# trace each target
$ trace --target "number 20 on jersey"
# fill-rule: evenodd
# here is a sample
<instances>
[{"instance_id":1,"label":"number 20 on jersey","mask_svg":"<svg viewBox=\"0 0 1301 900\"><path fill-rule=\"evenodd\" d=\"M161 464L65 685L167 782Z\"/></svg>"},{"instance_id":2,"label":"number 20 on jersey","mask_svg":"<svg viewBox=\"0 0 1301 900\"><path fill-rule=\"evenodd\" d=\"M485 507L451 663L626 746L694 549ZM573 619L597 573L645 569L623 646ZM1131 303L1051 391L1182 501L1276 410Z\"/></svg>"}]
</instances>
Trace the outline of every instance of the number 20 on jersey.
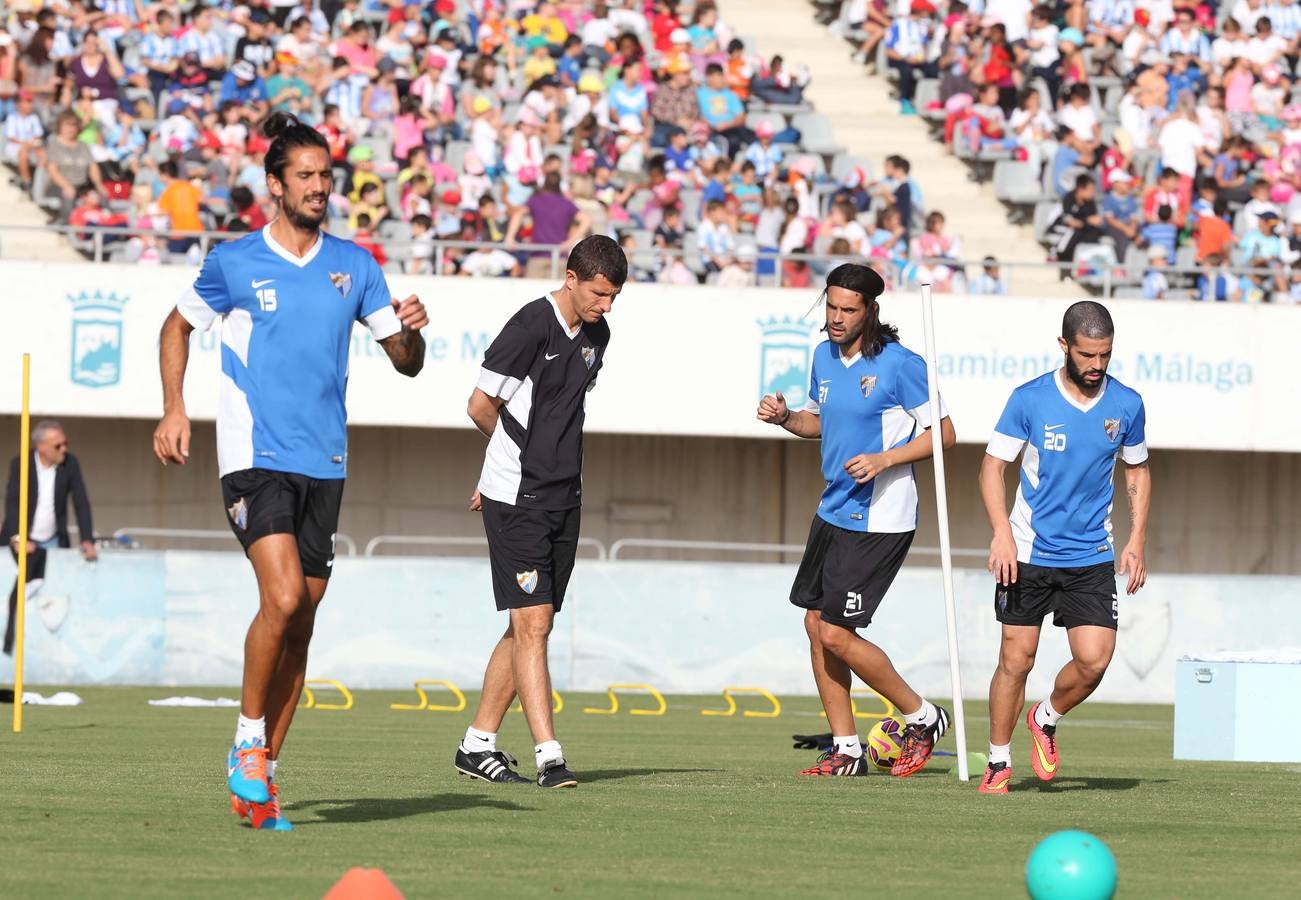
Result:
<instances>
[{"instance_id":1,"label":"number 20 on jersey","mask_svg":"<svg viewBox=\"0 0 1301 900\"><path fill-rule=\"evenodd\" d=\"M1059 430L1063 426L1045 426L1043 448L1046 451L1065 451L1067 444L1067 436L1064 432Z\"/></svg>"}]
</instances>

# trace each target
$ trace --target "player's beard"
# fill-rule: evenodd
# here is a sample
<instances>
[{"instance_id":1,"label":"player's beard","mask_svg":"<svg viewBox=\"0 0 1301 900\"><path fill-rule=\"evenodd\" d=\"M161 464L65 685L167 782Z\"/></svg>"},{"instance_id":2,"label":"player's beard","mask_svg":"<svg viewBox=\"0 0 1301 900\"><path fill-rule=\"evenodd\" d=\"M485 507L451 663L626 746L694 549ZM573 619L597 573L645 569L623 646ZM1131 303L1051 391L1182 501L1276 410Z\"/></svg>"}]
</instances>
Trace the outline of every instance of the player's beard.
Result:
<instances>
[{"instance_id":1,"label":"player's beard","mask_svg":"<svg viewBox=\"0 0 1301 900\"><path fill-rule=\"evenodd\" d=\"M303 203L299 205L292 204L287 195L282 197L282 211L285 217L294 228L304 231L310 231L319 230L328 215L328 196L320 214L311 213L306 206L307 194L303 198Z\"/></svg>"},{"instance_id":2,"label":"player's beard","mask_svg":"<svg viewBox=\"0 0 1301 900\"><path fill-rule=\"evenodd\" d=\"M1069 350L1065 355L1065 368L1067 376L1077 387L1086 392L1095 390L1101 385L1101 380L1091 383L1085 380L1085 372L1076 366ZM1097 372L1105 377L1105 369L1090 369L1089 372Z\"/></svg>"}]
</instances>

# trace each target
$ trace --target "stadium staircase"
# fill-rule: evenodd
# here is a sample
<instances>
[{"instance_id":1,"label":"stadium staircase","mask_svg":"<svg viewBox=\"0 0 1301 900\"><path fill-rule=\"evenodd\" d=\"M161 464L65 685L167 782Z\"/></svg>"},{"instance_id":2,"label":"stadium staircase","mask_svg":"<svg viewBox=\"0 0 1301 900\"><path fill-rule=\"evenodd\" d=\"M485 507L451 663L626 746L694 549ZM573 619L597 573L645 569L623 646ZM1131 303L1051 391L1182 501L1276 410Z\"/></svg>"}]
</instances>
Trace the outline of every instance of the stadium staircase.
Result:
<instances>
[{"instance_id":1,"label":"stadium staircase","mask_svg":"<svg viewBox=\"0 0 1301 900\"><path fill-rule=\"evenodd\" d=\"M968 178L968 169L931 138L923 118L901 116L885 79L866 77L862 66L851 62L849 45L816 22L805 0L722 0L723 17L736 34L746 37L749 50L767 56L780 53L789 64L805 64L813 78L804 94L818 112L831 118L837 143L844 145L849 155L868 158L873 179L880 177L884 158L895 153L910 160L912 177L921 187L927 209L944 212L949 232L961 236L964 260L976 260L990 254L1006 262L1034 262L1046 258L1030 227L1010 224L989 183L979 185ZM1045 269L1005 270L1015 294L1050 297L1079 296L1079 287L1059 281L1056 271Z\"/></svg>"},{"instance_id":2,"label":"stadium staircase","mask_svg":"<svg viewBox=\"0 0 1301 900\"><path fill-rule=\"evenodd\" d=\"M84 261L85 257L75 251L60 234L45 229L49 221L45 211L32 202L31 198L8 180L12 170L0 167L0 260L35 260L56 262L73 261ZM2 226L22 226L11 229Z\"/></svg>"}]
</instances>

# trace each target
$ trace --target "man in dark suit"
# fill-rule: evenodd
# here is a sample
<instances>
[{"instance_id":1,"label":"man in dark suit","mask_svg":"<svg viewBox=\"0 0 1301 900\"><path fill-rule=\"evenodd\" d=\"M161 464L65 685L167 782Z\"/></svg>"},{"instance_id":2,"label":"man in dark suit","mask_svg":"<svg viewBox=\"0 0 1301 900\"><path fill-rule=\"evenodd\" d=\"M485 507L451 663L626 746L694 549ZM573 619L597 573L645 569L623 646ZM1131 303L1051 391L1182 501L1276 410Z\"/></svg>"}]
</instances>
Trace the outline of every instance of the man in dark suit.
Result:
<instances>
[{"instance_id":1,"label":"man in dark suit","mask_svg":"<svg viewBox=\"0 0 1301 900\"><path fill-rule=\"evenodd\" d=\"M29 469L28 537L27 582L33 584L43 580L47 549L71 547L68 529L67 505L70 498L75 510L83 558L90 562L97 559L89 499L78 461L68 450L68 438L59 422L45 420L37 423L32 435L33 457ZM17 558L19 527L19 460L16 456L11 462L5 497L3 525L0 529L0 542L8 542L11 552ZM17 581L9 596L8 615L3 647L4 654L12 654L17 594Z\"/></svg>"}]
</instances>

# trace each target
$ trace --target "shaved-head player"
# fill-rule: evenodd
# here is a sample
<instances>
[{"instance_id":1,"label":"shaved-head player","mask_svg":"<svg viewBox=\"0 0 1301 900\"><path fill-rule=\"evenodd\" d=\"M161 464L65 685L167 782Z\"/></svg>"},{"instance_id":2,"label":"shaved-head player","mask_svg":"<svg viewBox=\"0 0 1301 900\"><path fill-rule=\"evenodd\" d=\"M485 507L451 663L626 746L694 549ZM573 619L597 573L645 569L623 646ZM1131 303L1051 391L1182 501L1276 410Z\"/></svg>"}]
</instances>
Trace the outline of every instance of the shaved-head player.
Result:
<instances>
[{"instance_id":1,"label":"shaved-head player","mask_svg":"<svg viewBox=\"0 0 1301 900\"><path fill-rule=\"evenodd\" d=\"M904 737L892 774L906 777L923 768L948 724L948 713L914 691L896 670L884 650L859 636L858 630L868 626L905 559L917 527L918 503L913 464L932 455L932 426L936 416L930 405L925 360L900 344L896 328L880 321L877 297L885 290L881 277L867 266L845 263L828 273L825 292L826 333L829 339L815 348L808 402L803 411L791 411L780 393L762 398L757 416L802 438L821 439L822 474L826 485L811 527L807 547L790 593L790 602L803 610L816 685L832 730L833 746L804 776L856 776L868 773L850 701L851 672L905 714ZM942 442L947 448L957 440L951 421L940 411Z\"/></svg>"},{"instance_id":2,"label":"shaved-head player","mask_svg":"<svg viewBox=\"0 0 1301 900\"><path fill-rule=\"evenodd\" d=\"M454 765L463 775L498 783L528 783L512 769L515 759L496 747L497 732L513 699L518 696L535 744L536 784L547 789L578 785L554 732L547 646L555 615L560 611L575 562L582 498L582 442L587 393L594 388L611 334L605 319L627 278L627 260L620 246L609 237L593 234L574 245L568 258L562 287L525 305L509 320L486 351L480 375L467 407L471 420L489 439L481 476L470 509L481 509L488 543L496 608L508 614L508 625L488 660L478 711L455 754Z\"/></svg>"},{"instance_id":3,"label":"shaved-head player","mask_svg":"<svg viewBox=\"0 0 1301 900\"><path fill-rule=\"evenodd\" d=\"M190 428L182 392L191 332L221 324L221 374L217 421L218 458L226 517L255 571L261 601L245 638L241 707L234 743L228 755L228 784L234 811L258 828L287 830L275 782L277 760L301 692L316 609L324 595L330 573L347 462L345 391L354 322L364 322L399 372L414 377L424 365L424 342L418 330L429 322L423 306L414 295L400 302L392 297L374 257L354 243L321 232L333 179L328 143L314 129L283 113L271 115L262 129L271 142L265 157L265 183L281 209L273 223L241 239L214 247L197 278L164 322L159 343L165 413L154 435L154 453L163 462L185 463L189 454Z\"/></svg>"},{"instance_id":4,"label":"shaved-head player","mask_svg":"<svg viewBox=\"0 0 1301 900\"><path fill-rule=\"evenodd\" d=\"M1054 626L1065 628L1072 658L1058 673L1050 696L1032 706L1025 719L1032 743L1031 766L1039 780L1052 780L1059 772L1057 733L1060 718L1086 699L1100 684L1114 652L1119 611L1116 562L1110 517L1116 459L1123 461L1131 519L1130 537L1119 558L1119 573L1128 575L1126 591L1132 595L1146 583L1145 544L1151 493L1143 400L1138 393L1106 374L1113 347L1114 325L1106 308L1094 301L1080 301L1066 310L1058 343L1064 355L1063 366L1015 389L991 436L980 472L981 494L994 533L988 565L996 580L995 613L1002 630L999 660L990 685L990 758L979 791L1006 795L1011 781L1011 743L1015 722L1024 703L1026 678L1033 667L1044 617L1051 612ZM1005 497L1004 472L1007 464L1021 457L1016 501L1009 517Z\"/></svg>"}]
</instances>

